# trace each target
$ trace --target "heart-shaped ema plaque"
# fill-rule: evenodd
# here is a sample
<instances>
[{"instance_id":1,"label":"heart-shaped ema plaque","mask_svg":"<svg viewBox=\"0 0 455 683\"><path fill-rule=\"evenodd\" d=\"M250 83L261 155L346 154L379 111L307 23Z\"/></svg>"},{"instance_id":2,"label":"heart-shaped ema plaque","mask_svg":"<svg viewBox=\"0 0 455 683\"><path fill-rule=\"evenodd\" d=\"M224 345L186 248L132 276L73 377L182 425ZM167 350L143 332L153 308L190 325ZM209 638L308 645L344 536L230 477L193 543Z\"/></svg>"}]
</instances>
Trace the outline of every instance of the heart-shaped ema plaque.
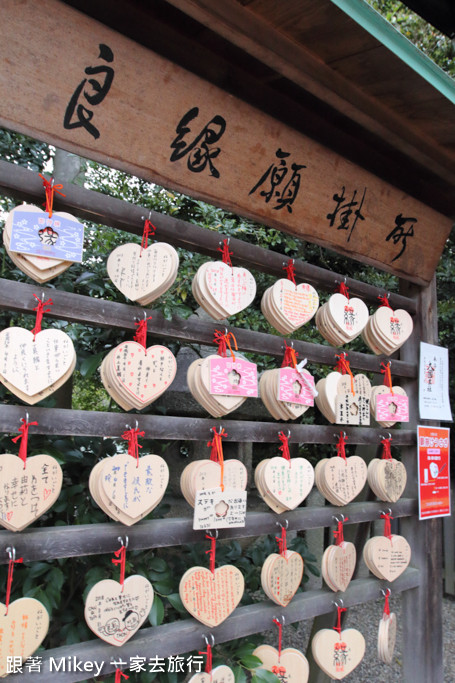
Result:
<instances>
[{"instance_id":1,"label":"heart-shaped ema plaque","mask_svg":"<svg viewBox=\"0 0 455 683\"><path fill-rule=\"evenodd\" d=\"M134 341L127 341L120 344L109 352L103 361L100 369L101 377L104 387L116 402L125 410L135 409L140 410L150 404L169 388L175 377L177 367L175 357L169 349L160 345L152 346L146 349L140 344Z\"/></svg>"},{"instance_id":2,"label":"heart-shaped ema plaque","mask_svg":"<svg viewBox=\"0 0 455 683\"><path fill-rule=\"evenodd\" d=\"M367 467L363 459L358 456L350 456L345 459L335 455L334 457L321 460L317 463L315 470L315 479L316 485L321 494L330 502L334 505L340 506L345 505L355 498L360 492L365 484L367 477Z\"/></svg>"},{"instance_id":3,"label":"heart-shaped ema plaque","mask_svg":"<svg viewBox=\"0 0 455 683\"><path fill-rule=\"evenodd\" d=\"M343 630L338 634L334 629L323 629L317 632L313 638L312 643L312 653L315 660L318 665L331 679L340 680L344 678L356 668L363 658L365 651L365 640L362 634L357 630L352 628Z\"/></svg>"},{"instance_id":4,"label":"heart-shaped ema plaque","mask_svg":"<svg viewBox=\"0 0 455 683\"><path fill-rule=\"evenodd\" d=\"M187 373L187 380L188 386L194 398L214 417L220 417L232 412L242 405L246 399L244 395L239 396L223 394L213 394L211 391L210 374L210 366L212 361L216 360L221 361L220 356L213 354L207 357L193 361L189 367Z\"/></svg>"},{"instance_id":5,"label":"heart-shaped ema plaque","mask_svg":"<svg viewBox=\"0 0 455 683\"><path fill-rule=\"evenodd\" d=\"M51 456L44 454L26 458L25 469L23 460L13 454L1 454L0 459L0 524L11 531L21 531L45 513L54 503L60 494L62 483L62 470L58 462Z\"/></svg>"},{"instance_id":6,"label":"heart-shaped ema plaque","mask_svg":"<svg viewBox=\"0 0 455 683\"><path fill-rule=\"evenodd\" d=\"M302 579L304 567L304 562L300 554L294 551L287 550L285 555L274 553L267 557L263 565L261 572L261 582L263 590L270 599L277 604L283 606L287 606L293 598L299 587Z\"/></svg>"},{"instance_id":7,"label":"heart-shaped ema plaque","mask_svg":"<svg viewBox=\"0 0 455 683\"><path fill-rule=\"evenodd\" d=\"M235 676L233 671L226 665L220 665L211 670L211 672L205 672L197 673L189 679L188 683L235 683Z\"/></svg>"},{"instance_id":8,"label":"heart-shaped ema plaque","mask_svg":"<svg viewBox=\"0 0 455 683\"><path fill-rule=\"evenodd\" d=\"M278 368L264 371L260 377L259 386L260 397L270 414L277 420L293 420L304 414L314 403L314 379L308 371L304 370L298 371L294 368Z\"/></svg>"},{"instance_id":9,"label":"heart-shaped ema plaque","mask_svg":"<svg viewBox=\"0 0 455 683\"><path fill-rule=\"evenodd\" d=\"M119 291L127 298L138 303L144 307L158 298L170 288L175 280L178 271L179 259L177 251L170 245L165 243L155 243L145 249L135 243L129 243L118 246L109 256L107 262L107 271L110 278Z\"/></svg>"},{"instance_id":10,"label":"heart-shaped ema plaque","mask_svg":"<svg viewBox=\"0 0 455 683\"><path fill-rule=\"evenodd\" d=\"M188 503L194 508L195 502L196 492L219 487L223 485L226 489L245 490L247 483L248 474L245 465L240 461L236 459L224 460L223 469L219 463L206 459L190 462L182 472L180 480L180 485L182 493Z\"/></svg>"},{"instance_id":11,"label":"heart-shaped ema plaque","mask_svg":"<svg viewBox=\"0 0 455 683\"><path fill-rule=\"evenodd\" d=\"M353 340L360 334L367 323L369 314L368 309L362 300L355 298L348 298L344 295L340 293L332 294L328 301L318 309L316 317L316 326L323 337L333 346L341 346Z\"/></svg>"},{"instance_id":12,"label":"heart-shaped ema plaque","mask_svg":"<svg viewBox=\"0 0 455 683\"><path fill-rule=\"evenodd\" d=\"M251 273L244 268L232 267L220 261L218 262L209 262L202 265L197 272L193 280L192 287L193 295L201 307L215 320L221 320L240 312L251 304L256 294L256 283Z\"/></svg>"},{"instance_id":13,"label":"heart-shaped ema plaque","mask_svg":"<svg viewBox=\"0 0 455 683\"><path fill-rule=\"evenodd\" d=\"M393 426L398 422L405 422L409 420L409 402L407 394L405 390L399 386L393 386L391 391L389 387L384 384L379 386L373 386L371 390L370 405L370 410L372 415L379 425L388 428Z\"/></svg>"},{"instance_id":14,"label":"heart-shaped ema plaque","mask_svg":"<svg viewBox=\"0 0 455 683\"><path fill-rule=\"evenodd\" d=\"M280 654L273 646L263 644L259 646L253 651L253 655L259 658L263 662L259 669L264 669L273 673L277 676L278 680L287 683L307 683L309 675L309 665L305 655L295 648L289 648L283 649Z\"/></svg>"},{"instance_id":15,"label":"heart-shaped ema plaque","mask_svg":"<svg viewBox=\"0 0 455 683\"><path fill-rule=\"evenodd\" d=\"M324 551L321 563L321 572L324 579L328 586L335 592L340 591L344 592L347 588L350 582L354 572L356 563L356 553L355 544L344 541L342 543L330 546Z\"/></svg>"},{"instance_id":16,"label":"heart-shaped ema plaque","mask_svg":"<svg viewBox=\"0 0 455 683\"><path fill-rule=\"evenodd\" d=\"M209 627L219 626L236 608L244 593L244 577L238 568L232 565L224 565L215 569L213 573L208 569L203 567L194 567L186 571L180 582L179 591L182 602L189 613L199 621Z\"/></svg>"},{"instance_id":17,"label":"heart-shaped ema plaque","mask_svg":"<svg viewBox=\"0 0 455 683\"><path fill-rule=\"evenodd\" d=\"M271 325L282 334L286 335L290 334L308 322L315 314L319 305L319 298L315 289L307 283L296 285L289 279L282 278L264 292L261 302L262 313Z\"/></svg>"},{"instance_id":18,"label":"heart-shaped ema plaque","mask_svg":"<svg viewBox=\"0 0 455 683\"><path fill-rule=\"evenodd\" d=\"M34 653L41 644L47 634L49 626L49 615L43 604L34 598L20 598L9 604L8 613L6 615L6 606L0 603L0 677L4 677L8 674L7 663L7 657L18 657L24 662Z\"/></svg>"},{"instance_id":19,"label":"heart-shaped ema plaque","mask_svg":"<svg viewBox=\"0 0 455 683\"><path fill-rule=\"evenodd\" d=\"M88 626L98 637L115 646L121 646L135 634L148 616L153 603L154 593L152 585L145 577L138 575L132 575L125 579L123 587L119 582L109 579L100 581L93 586L87 595L84 614Z\"/></svg>"},{"instance_id":20,"label":"heart-shaped ema plaque","mask_svg":"<svg viewBox=\"0 0 455 683\"><path fill-rule=\"evenodd\" d=\"M393 656L395 648L397 627L397 621L395 613L391 612L389 615L384 613L379 623L378 634L378 658L383 662L390 665L393 660Z\"/></svg>"},{"instance_id":21,"label":"heart-shaped ema plaque","mask_svg":"<svg viewBox=\"0 0 455 683\"><path fill-rule=\"evenodd\" d=\"M261 486L260 490L265 490L269 496L285 510L294 510L309 495L314 483L314 470L310 462L303 458L291 458L290 460L276 455L275 457L268 459L261 472Z\"/></svg>"},{"instance_id":22,"label":"heart-shaped ema plaque","mask_svg":"<svg viewBox=\"0 0 455 683\"><path fill-rule=\"evenodd\" d=\"M381 459L375 458L370 461L367 474L369 486L380 500L384 502L396 502L401 496L405 488L407 480L407 476L406 469L403 463L395 459Z\"/></svg>"},{"instance_id":23,"label":"heart-shaped ema plaque","mask_svg":"<svg viewBox=\"0 0 455 683\"><path fill-rule=\"evenodd\" d=\"M412 318L407 311L400 309L394 310L387 306L380 306L373 315L369 317L367 324L362 332L362 336L364 340L374 353L378 355L383 354L387 356L391 355L403 345L413 332L413 322Z\"/></svg>"},{"instance_id":24,"label":"heart-shaped ema plaque","mask_svg":"<svg viewBox=\"0 0 455 683\"><path fill-rule=\"evenodd\" d=\"M0 381L14 394L22 400L31 405L35 404L55 391L66 382L74 370L76 362L76 355L71 338L62 330L54 329L48 329L42 330L35 335L31 331L17 327L10 327L0 332Z\"/></svg>"},{"instance_id":25,"label":"heart-shaped ema plaque","mask_svg":"<svg viewBox=\"0 0 455 683\"><path fill-rule=\"evenodd\" d=\"M391 582L403 573L409 564L411 557L411 549L408 543L404 537L397 535L391 535L391 537L381 536L375 536L369 539L364 547L363 556L366 565L375 576L381 579Z\"/></svg>"}]
</instances>

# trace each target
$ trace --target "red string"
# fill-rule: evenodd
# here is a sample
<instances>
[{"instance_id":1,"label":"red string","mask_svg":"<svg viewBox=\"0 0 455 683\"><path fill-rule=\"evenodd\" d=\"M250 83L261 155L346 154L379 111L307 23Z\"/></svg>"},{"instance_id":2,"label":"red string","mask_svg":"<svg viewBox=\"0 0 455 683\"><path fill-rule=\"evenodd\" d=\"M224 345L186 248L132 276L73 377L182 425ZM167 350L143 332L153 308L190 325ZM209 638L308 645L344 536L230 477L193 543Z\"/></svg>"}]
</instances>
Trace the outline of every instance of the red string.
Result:
<instances>
[{"instance_id":1,"label":"red string","mask_svg":"<svg viewBox=\"0 0 455 683\"><path fill-rule=\"evenodd\" d=\"M49 312L51 308L45 309L45 306L49 306L53 305L52 299L48 299L48 300L44 302L39 299L35 294L33 294L34 298L38 301L38 305L32 310L36 311L36 316L35 327L31 331L34 335L34 342L36 337L36 336L41 330L41 325L43 314Z\"/></svg>"},{"instance_id":2,"label":"red string","mask_svg":"<svg viewBox=\"0 0 455 683\"><path fill-rule=\"evenodd\" d=\"M205 672L207 673L211 673L212 671L212 650L211 646L207 643L207 650L205 651L199 651L198 654L202 655L206 655L207 659L206 658L206 663Z\"/></svg>"},{"instance_id":3,"label":"red string","mask_svg":"<svg viewBox=\"0 0 455 683\"><path fill-rule=\"evenodd\" d=\"M11 593L13 579L14 565L17 563L23 563L23 558L16 559L10 558L8 566L7 583L6 596L6 600L5 604L6 610L5 617L8 613L8 611Z\"/></svg>"},{"instance_id":4,"label":"red string","mask_svg":"<svg viewBox=\"0 0 455 683\"><path fill-rule=\"evenodd\" d=\"M377 297L380 302L381 306L386 306L384 307L392 308L390 305L388 296L379 296Z\"/></svg>"},{"instance_id":5,"label":"red string","mask_svg":"<svg viewBox=\"0 0 455 683\"><path fill-rule=\"evenodd\" d=\"M350 375L351 385L351 393L355 396L354 383L354 377L352 372L350 368L350 364L347 358L347 354L345 352L341 355L336 354L335 356L338 360L334 369L334 370L339 372L343 375L348 374Z\"/></svg>"},{"instance_id":6,"label":"red string","mask_svg":"<svg viewBox=\"0 0 455 683\"><path fill-rule=\"evenodd\" d=\"M30 426L38 426L38 421L31 422L27 422L25 418L21 418L22 425L19 429L20 434L12 439L12 443L17 443L18 440L21 439L19 450L18 457L23 460L24 464L24 470L26 467L26 463L28 443L28 431Z\"/></svg>"},{"instance_id":7,"label":"red string","mask_svg":"<svg viewBox=\"0 0 455 683\"><path fill-rule=\"evenodd\" d=\"M64 197L67 196L58 190L63 188L62 184L55 185L53 177L49 182L43 175L39 174L43 181L43 186L45 190L46 200L45 205L45 209L48 214L50 219L52 216L54 195L56 191L59 194Z\"/></svg>"},{"instance_id":8,"label":"red string","mask_svg":"<svg viewBox=\"0 0 455 683\"><path fill-rule=\"evenodd\" d=\"M218 349L217 354L224 358L226 357L227 348L229 347L230 352L233 360L235 363L235 356L230 342L231 338L236 351L238 350L236 339L233 333L229 331L227 334L215 329L213 342L218 345Z\"/></svg>"},{"instance_id":9,"label":"red string","mask_svg":"<svg viewBox=\"0 0 455 683\"><path fill-rule=\"evenodd\" d=\"M384 513L385 514L381 514L381 519L385 519L384 528L384 536L391 540L392 536L391 529L391 520L394 519L390 514Z\"/></svg>"},{"instance_id":10,"label":"red string","mask_svg":"<svg viewBox=\"0 0 455 683\"><path fill-rule=\"evenodd\" d=\"M212 428L214 435L213 439L207 443L207 446L211 448L210 460L219 463L221 468L221 479L220 486L222 491L224 491L224 462L222 442L222 437L227 435L223 427L220 433L216 432L216 428Z\"/></svg>"},{"instance_id":11,"label":"red string","mask_svg":"<svg viewBox=\"0 0 455 683\"><path fill-rule=\"evenodd\" d=\"M341 283L340 283L336 289L336 292L341 294L344 295L349 301L349 289L345 283L343 282Z\"/></svg>"},{"instance_id":12,"label":"red string","mask_svg":"<svg viewBox=\"0 0 455 683\"><path fill-rule=\"evenodd\" d=\"M287 549L287 533L285 527L281 526L281 534L279 537L275 536L275 540L277 541L279 549L279 553L281 556L286 557Z\"/></svg>"},{"instance_id":13,"label":"red string","mask_svg":"<svg viewBox=\"0 0 455 683\"><path fill-rule=\"evenodd\" d=\"M140 258L142 255L142 250L147 249L148 243L148 238L155 235L156 229L149 219L146 219L144 223L142 239L141 243L141 247Z\"/></svg>"},{"instance_id":14,"label":"red string","mask_svg":"<svg viewBox=\"0 0 455 683\"><path fill-rule=\"evenodd\" d=\"M146 349L147 339L147 321L153 318L150 316L146 318L135 323L138 329L137 329L133 339L145 349Z\"/></svg>"},{"instance_id":15,"label":"red string","mask_svg":"<svg viewBox=\"0 0 455 683\"><path fill-rule=\"evenodd\" d=\"M348 437L346 436L344 432L340 432L340 435L338 441L336 445L337 452L337 456L341 457L346 461L345 445L347 441Z\"/></svg>"},{"instance_id":16,"label":"red string","mask_svg":"<svg viewBox=\"0 0 455 683\"><path fill-rule=\"evenodd\" d=\"M294 349L293 347L289 346L284 339L285 351L283 359L281 366L282 368L289 367L296 368L297 364L298 353Z\"/></svg>"},{"instance_id":17,"label":"red string","mask_svg":"<svg viewBox=\"0 0 455 683\"><path fill-rule=\"evenodd\" d=\"M278 638L278 660L279 662L281 657L282 643L282 630L283 626L281 622L274 618L273 621L277 626L279 631Z\"/></svg>"},{"instance_id":18,"label":"red string","mask_svg":"<svg viewBox=\"0 0 455 683\"><path fill-rule=\"evenodd\" d=\"M333 627L338 633L341 638L341 629L342 631L341 622L341 614L347 610L347 608L337 606L337 626Z\"/></svg>"},{"instance_id":19,"label":"red string","mask_svg":"<svg viewBox=\"0 0 455 683\"><path fill-rule=\"evenodd\" d=\"M114 552L114 556L119 559L111 559L112 563L116 565L120 565L120 583L122 587L122 591L123 593L125 575L126 563L126 546L122 545L120 549Z\"/></svg>"},{"instance_id":20,"label":"red string","mask_svg":"<svg viewBox=\"0 0 455 683\"><path fill-rule=\"evenodd\" d=\"M287 274L287 279L293 282L293 284L296 284L295 275L294 259L290 259L287 265L283 266L283 270L285 270Z\"/></svg>"},{"instance_id":21,"label":"red string","mask_svg":"<svg viewBox=\"0 0 455 683\"><path fill-rule=\"evenodd\" d=\"M388 588L385 597L385 601L384 610L383 614L387 616L388 618L390 615L390 610L389 599L391 592L390 588L389 590Z\"/></svg>"},{"instance_id":22,"label":"red string","mask_svg":"<svg viewBox=\"0 0 455 683\"><path fill-rule=\"evenodd\" d=\"M230 257L234 253L230 251L229 250L229 238L228 240L227 238L223 240L223 247L216 249L222 253L222 259L223 263L232 267L232 263Z\"/></svg>"},{"instance_id":23,"label":"red string","mask_svg":"<svg viewBox=\"0 0 455 683\"><path fill-rule=\"evenodd\" d=\"M392 438L385 438L381 440L381 442L383 446L382 456L382 460L392 460L391 448L391 444Z\"/></svg>"},{"instance_id":24,"label":"red string","mask_svg":"<svg viewBox=\"0 0 455 683\"><path fill-rule=\"evenodd\" d=\"M380 372L385 375L384 376L384 385L389 387L391 394L393 395L392 381L391 372L391 365L390 361L386 364L382 362L380 364L382 368Z\"/></svg>"},{"instance_id":25,"label":"red string","mask_svg":"<svg viewBox=\"0 0 455 683\"><path fill-rule=\"evenodd\" d=\"M289 440L287 436L281 431L278 435L280 440L282 444L279 448L282 454L282 457L288 460L289 462L290 468L291 466L291 457L289 447Z\"/></svg>"},{"instance_id":26,"label":"red string","mask_svg":"<svg viewBox=\"0 0 455 683\"><path fill-rule=\"evenodd\" d=\"M120 669L116 669L114 683L121 683L121 679L122 677L126 679L130 678L129 677L129 676L123 673Z\"/></svg>"},{"instance_id":27,"label":"red string","mask_svg":"<svg viewBox=\"0 0 455 683\"><path fill-rule=\"evenodd\" d=\"M212 573L216 572L215 571L215 567L216 545L216 537L206 534L206 538L210 540L211 544L211 546L209 550L205 551L205 553L209 555L209 568Z\"/></svg>"},{"instance_id":28,"label":"red string","mask_svg":"<svg viewBox=\"0 0 455 683\"><path fill-rule=\"evenodd\" d=\"M138 442L138 436L143 437L145 436L145 432L138 429L131 429L124 432L120 437L128 441L128 454L136 458L137 464L137 468L139 465L138 461L139 459L139 449L143 447Z\"/></svg>"},{"instance_id":29,"label":"red string","mask_svg":"<svg viewBox=\"0 0 455 683\"><path fill-rule=\"evenodd\" d=\"M335 537L335 545L340 546L344 543L344 539L343 524L350 519L346 517L342 520L337 522L337 529L333 533Z\"/></svg>"}]
</instances>

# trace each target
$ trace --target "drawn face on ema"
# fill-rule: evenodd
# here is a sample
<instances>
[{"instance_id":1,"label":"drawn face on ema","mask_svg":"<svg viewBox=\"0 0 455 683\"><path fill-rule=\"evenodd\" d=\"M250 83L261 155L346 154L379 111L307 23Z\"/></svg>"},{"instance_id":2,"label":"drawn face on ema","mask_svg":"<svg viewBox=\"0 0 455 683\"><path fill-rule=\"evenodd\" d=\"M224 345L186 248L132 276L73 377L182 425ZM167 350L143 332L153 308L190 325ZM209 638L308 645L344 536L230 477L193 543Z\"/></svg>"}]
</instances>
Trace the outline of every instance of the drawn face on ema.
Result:
<instances>
[{"instance_id":1,"label":"drawn face on ema","mask_svg":"<svg viewBox=\"0 0 455 683\"><path fill-rule=\"evenodd\" d=\"M106 635L111 635L117 632L120 628L120 622L118 618L114 617L107 621L104 627L104 631Z\"/></svg>"},{"instance_id":2,"label":"drawn face on ema","mask_svg":"<svg viewBox=\"0 0 455 683\"><path fill-rule=\"evenodd\" d=\"M137 627L137 626L139 622L139 618L138 613L132 610L128 610L125 615L123 619L123 623L125 628L128 630L132 630Z\"/></svg>"}]
</instances>

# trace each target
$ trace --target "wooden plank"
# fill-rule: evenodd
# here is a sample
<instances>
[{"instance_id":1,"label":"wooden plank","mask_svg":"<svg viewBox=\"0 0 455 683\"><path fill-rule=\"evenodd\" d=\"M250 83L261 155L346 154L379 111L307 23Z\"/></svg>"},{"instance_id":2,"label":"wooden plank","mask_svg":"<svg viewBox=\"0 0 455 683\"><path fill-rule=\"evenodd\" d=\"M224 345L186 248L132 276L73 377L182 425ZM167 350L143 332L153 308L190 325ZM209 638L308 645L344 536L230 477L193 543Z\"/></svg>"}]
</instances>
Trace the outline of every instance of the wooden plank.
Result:
<instances>
[{"instance_id":1,"label":"wooden plank","mask_svg":"<svg viewBox=\"0 0 455 683\"><path fill-rule=\"evenodd\" d=\"M40 286L10 281L0 278L0 309L36 315L33 311L36 301L33 295L39 294L52 299L53 303L50 312L45 316L102 327L136 330L135 323L143 317L145 312L150 317L150 310L131 305L117 303ZM149 334L162 338L171 338L184 342L212 344L215 330L220 328L220 323L204 321L194 316L187 320L174 316L170 322L158 311L152 311L152 318L147 327ZM254 352L263 355L266 348L268 354L281 360L284 353L284 343L282 338L275 335L237 328L230 328L235 334L240 350ZM335 356L340 351L331 346L314 344L309 342L294 341L294 346L301 359L306 358L311 362L333 365L337 363ZM347 352L351 367L378 373L384 358L358 352ZM415 377L417 372L416 365L393 360L393 373L395 377Z\"/></svg>"},{"instance_id":2,"label":"wooden plank","mask_svg":"<svg viewBox=\"0 0 455 683\"><path fill-rule=\"evenodd\" d=\"M308 424L285 424L278 422L256 422L225 419L180 417L134 413L115 413L25 406L3 405L0 414L0 432L16 432L21 419L27 411L30 420L40 423L32 429L34 434L63 435L78 435L117 438L125 431L125 427L134 420L138 421L140 429L145 430L147 438L173 440L205 441L211 437L213 427L224 426L227 432L225 442L245 442L278 443L277 433L284 428L290 432L289 441L293 443L336 444L340 430L340 425L323 426ZM364 427L360 428L343 426L349 445L374 443L379 444L381 435L386 431L381 428ZM409 445L417 443L414 430L393 430L393 445Z\"/></svg>"},{"instance_id":3,"label":"wooden plank","mask_svg":"<svg viewBox=\"0 0 455 683\"><path fill-rule=\"evenodd\" d=\"M83 671L55 671L55 663L63 659L67 662L76 658L81 669L85 662L96 662L103 665L102 674L112 673L116 668L112 661L121 659L129 663L131 657L144 656L147 664L152 657L165 658L197 650L204 644L203 635L208 633L208 629L192 618L155 627L142 629L120 649L103 643L100 639L78 644L65 646L43 653L41 675L33 672L14 675L14 680L20 683L30 683L42 681L49 683L74 683L87 679L87 673ZM258 625L265 630L272 627L272 620L277 612L277 606L269 601L237 608L231 616L219 626L210 630L215 639L215 643L221 643L237 638L242 638L257 632ZM333 593L326 590L317 590L298 594L287 607L279 610L285 617L287 625L333 610ZM376 579L359 579L352 582L343 595L344 604L349 607L380 598L380 585ZM407 569L393 584L394 594L410 590L419 584L419 572L413 569ZM53 671L50 667L53 660Z\"/></svg>"},{"instance_id":4,"label":"wooden plank","mask_svg":"<svg viewBox=\"0 0 455 683\"><path fill-rule=\"evenodd\" d=\"M71 184L64 187L65 199L56 196L55 203L56 209L71 211L80 218L123 230L136 235L142 235L144 219L149 213L148 209ZM185 221L152 211L151 219L157 230L157 238L179 247L209 255L219 261L220 234ZM43 196L43 186L38 174L14 164L0 160L0 191L21 201L41 204ZM282 254L230 237L230 248L234 265L241 265L282 277L284 258ZM343 280L345 276L306 262L300 259L295 259L296 281L306 281L317 288L333 292L336 283ZM367 283L348 277L346 282L352 296L359 296L367 303L377 306L379 295L383 295L384 291ZM393 308L402 308L413 314L417 313L415 303L412 299L391 292L390 303Z\"/></svg>"},{"instance_id":5,"label":"wooden plank","mask_svg":"<svg viewBox=\"0 0 455 683\"><path fill-rule=\"evenodd\" d=\"M19 5L13 0L5 0L0 31L0 57L10 65L0 83L0 123L75 152L96 159L224 207L417 282L426 283L431 279L451 227L451 221L315 142L258 111L55 0L34 3L28 0ZM349 224L343 223L339 210L354 200L356 209ZM62 54L66 62L49 79L46 64L62 62ZM45 59L40 57L43 43L47 46ZM144 87L144 73L153 74ZM21 86L11 89L11 78Z\"/></svg>"},{"instance_id":6,"label":"wooden plank","mask_svg":"<svg viewBox=\"0 0 455 683\"><path fill-rule=\"evenodd\" d=\"M14 545L17 555L23 557L25 561L34 561L93 555L113 552L118 549L118 536L127 533L129 550L146 550L151 548L168 547L189 543L204 543L204 532L192 530L192 518L168 518L142 521L126 529L124 525L112 522L96 524L50 527L29 528L18 534L4 530L0 531L0 542L4 548ZM279 516L271 512L247 512L245 528L225 529L220 532L220 540L255 537L276 532L277 520L287 520L289 531L297 531L333 525L334 515L342 513L348 519L345 524L355 524L379 519L380 513L385 504L378 501L366 502L361 500L339 508L328 507L302 507ZM393 505L393 515L397 518L417 514L417 500L402 498ZM6 564L9 556L0 554L0 564Z\"/></svg>"}]
</instances>

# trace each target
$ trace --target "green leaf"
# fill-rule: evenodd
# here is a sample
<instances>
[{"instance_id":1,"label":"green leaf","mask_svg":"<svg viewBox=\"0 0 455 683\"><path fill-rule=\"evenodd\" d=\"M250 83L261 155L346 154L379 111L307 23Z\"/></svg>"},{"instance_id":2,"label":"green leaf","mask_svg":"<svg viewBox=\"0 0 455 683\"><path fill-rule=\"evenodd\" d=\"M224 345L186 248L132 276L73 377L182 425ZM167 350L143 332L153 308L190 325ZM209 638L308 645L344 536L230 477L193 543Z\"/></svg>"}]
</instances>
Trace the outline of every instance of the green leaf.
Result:
<instances>
[{"instance_id":1,"label":"green leaf","mask_svg":"<svg viewBox=\"0 0 455 683\"><path fill-rule=\"evenodd\" d=\"M148 567L152 570L156 572L164 572L168 569L168 565L164 559L157 557L153 557L149 563L148 561Z\"/></svg>"},{"instance_id":2,"label":"green leaf","mask_svg":"<svg viewBox=\"0 0 455 683\"><path fill-rule=\"evenodd\" d=\"M164 606L162 601L160 597L155 594L151 610L149 614L149 621L152 626L159 626L163 622L164 616Z\"/></svg>"},{"instance_id":3,"label":"green leaf","mask_svg":"<svg viewBox=\"0 0 455 683\"><path fill-rule=\"evenodd\" d=\"M277 683L279 680L276 675L264 669L257 669L254 673L253 680L261 681L263 683Z\"/></svg>"},{"instance_id":4,"label":"green leaf","mask_svg":"<svg viewBox=\"0 0 455 683\"><path fill-rule=\"evenodd\" d=\"M246 655L240 659L241 664L246 667L246 668L251 670L256 668L262 664L262 660L259 658L253 655Z\"/></svg>"},{"instance_id":5,"label":"green leaf","mask_svg":"<svg viewBox=\"0 0 455 683\"><path fill-rule=\"evenodd\" d=\"M106 353L102 352L84 359L80 367L80 373L82 377L86 378L90 378L95 372L99 366L105 354Z\"/></svg>"},{"instance_id":6,"label":"green leaf","mask_svg":"<svg viewBox=\"0 0 455 683\"><path fill-rule=\"evenodd\" d=\"M234 654L236 658L240 659L245 656L250 655L252 655L253 652L256 647L256 645L252 643L243 643L240 647L235 650Z\"/></svg>"},{"instance_id":7,"label":"green leaf","mask_svg":"<svg viewBox=\"0 0 455 683\"><path fill-rule=\"evenodd\" d=\"M173 593L174 587L171 581L159 581L154 584L154 590L159 594L167 596Z\"/></svg>"},{"instance_id":8,"label":"green leaf","mask_svg":"<svg viewBox=\"0 0 455 683\"><path fill-rule=\"evenodd\" d=\"M182 613L186 613L186 609L183 604L179 594L178 593L174 593L169 595L168 594L167 598L171 604L178 612Z\"/></svg>"},{"instance_id":9,"label":"green leaf","mask_svg":"<svg viewBox=\"0 0 455 683\"><path fill-rule=\"evenodd\" d=\"M239 665L237 665L234 669L235 683L247 683L248 679L245 670Z\"/></svg>"}]
</instances>

